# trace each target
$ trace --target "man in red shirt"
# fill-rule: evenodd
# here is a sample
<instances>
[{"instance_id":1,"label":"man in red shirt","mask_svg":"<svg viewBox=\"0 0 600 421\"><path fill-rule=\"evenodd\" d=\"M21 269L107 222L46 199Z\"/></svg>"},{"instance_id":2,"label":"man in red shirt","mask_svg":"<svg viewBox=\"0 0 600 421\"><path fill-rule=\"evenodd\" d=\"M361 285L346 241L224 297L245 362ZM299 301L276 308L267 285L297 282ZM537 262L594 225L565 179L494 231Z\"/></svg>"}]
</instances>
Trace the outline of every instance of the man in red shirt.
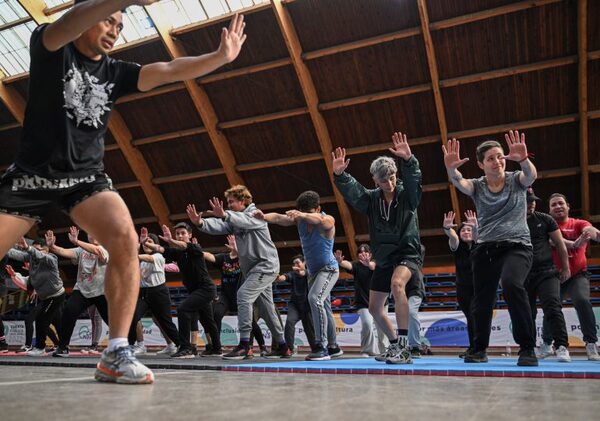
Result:
<instances>
[{"instance_id":1,"label":"man in red shirt","mask_svg":"<svg viewBox=\"0 0 600 421\"><path fill-rule=\"evenodd\" d=\"M600 231L594 227L589 221L569 217L570 206L565 196L559 193L553 193L549 199L549 213L557 223L564 239L568 253L571 278L561 282L561 299L566 295L570 296L577 313L586 346L586 350L589 360L600 361L596 343L598 339L596 329L596 320L590 298L590 279L587 264L586 251L590 240L600 242ZM544 317L544 324L543 335L545 343L551 343L547 320ZM553 259L556 267L561 271L561 263L557 251L553 248Z\"/></svg>"}]
</instances>

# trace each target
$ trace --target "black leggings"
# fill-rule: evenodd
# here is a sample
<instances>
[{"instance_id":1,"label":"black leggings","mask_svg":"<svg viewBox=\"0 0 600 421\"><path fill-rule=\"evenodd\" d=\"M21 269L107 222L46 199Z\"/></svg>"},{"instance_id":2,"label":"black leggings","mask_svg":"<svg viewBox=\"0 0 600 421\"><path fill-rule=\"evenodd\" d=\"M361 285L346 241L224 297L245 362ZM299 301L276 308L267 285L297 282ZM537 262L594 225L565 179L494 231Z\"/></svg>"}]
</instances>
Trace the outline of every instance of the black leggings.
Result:
<instances>
[{"instance_id":1,"label":"black leggings","mask_svg":"<svg viewBox=\"0 0 600 421\"><path fill-rule=\"evenodd\" d=\"M64 349L69 345L78 316L91 305L95 305L104 322L108 325L108 307L106 299L104 295L88 298L84 297L79 290L73 290L73 291L66 304L64 307L62 319L62 329L59 333L60 341L59 346Z\"/></svg>"},{"instance_id":2,"label":"black leggings","mask_svg":"<svg viewBox=\"0 0 600 421\"><path fill-rule=\"evenodd\" d=\"M535 327L535 322L537 314L536 298L539 297L544 316L544 318L551 322L552 335L556 348L561 346L568 347L568 335L560 298L560 281L558 276L558 272L554 267L545 271L534 273L530 273L526 285L529 296L532 315L532 320Z\"/></svg>"},{"instance_id":3,"label":"black leggings","mask_svg":"<svg viewBox=\"0 0 600 421\"><path fill-rule=\"evenodd\" d=\"M456 282L456 287L457 299L459 307L465 316L467 323L467 327L469 343L469 348L474 350L475 340L474 342L475 333L474 310L474 287L471 278L471 282L470 284L465 281Z\"/></svg>"},{"instance_id":4,"label":"black leggings","mask_svg":"<svg viewBox=\"0 0 600 421\"><path fill-rule=\"evenodd\" d=\"M178 331L171 317L171 302L168 287L164 284L153 287L141 288L133 320L132 323L134 327L137 323L146 312L149 309L160 328L164 333L178 348L180 344ZM130 328L129 343L135 342L135 334L132 338Z\"/></svg>"},{"instance_id":5,"label":"black leggings","mask_svg":"<svg viewBox=\"0 0 600 421\"><path fill-rule=\"evenodd\" d=\"M227 313L232 312L237 309L233 308L234 307L224 295L220 295L218 300L213 302L213 313L215 321L217 325L218 332L222 332L222 320ZM265 347L265 341L263 333L260 327L257 322L258 319L253 319L252 324L252 328L250 338L250 344L252 344L255 338L260 347ZM256 311L252 313L256 316Z\"/></svg>"},{"instance_id":6,"label":"black leggings","mask_svg":"<svg viewBox=\"0 0 600 421\"><path fill-rule=\"evenodd\" d=\"M191 324L195 313L197 313L199 320L203 327L206 335L210 337L214 349L221 349L220 335L215 322L213 314L212 303L216 294L215 287L199 288L190 293L186 299L179 305L177 312L178 316L179 332L180 348L191 348L190 338Z\"/></svg>"},{"instance_id":7,"label":"black leggings","mask_svg":"<svg viewBox=\"0 0 600 421\"><path fill-rule=\"evenodd\" d=\"M532 248L513 242L494 242L478 244L474 247L471 253L473 268L475 300L474 310L475 330L475 351L484 351L488 348L490 335L494 303L496 298L498 283L502 280L503 295L508 305L508 309L513 328L513 337L523 350L532 350L535 346L535 332L527 292L525 288L525 282L532 263Z\"/></svg>"},{"instance_id":8,"label":"black leggings","mask_svg":"<svg viewBox=\"0 0 600 421\"><path fill-rule=\"evenodd\" d=\"M51 323L59 319L65 299L65 294L63 293L56 297L45 299L38 304L39 309L35 318L36 338L36 348L41 349L45 349L45 345L48 330ZM57 328L60 336L61 329L60 324Z\"/></svg>"},{"instance_id":9,"label":"black leggings","mask_svg":"<svg viewBox=\"0 0 600 421\"><path fill-rule=\"evenodd\" d=\"M24 321L25 323L25 346L31 347L33 336L34 326L35 320L41 308L38 303L36 306L30 310ZM59 344L59 341L56 332L49 327L47 330L47 336L52 342L55 346ZM62 314L58 314L52 323L58 332L58 328L61 324L61 320Z\"/></svg>"}]
</instances>

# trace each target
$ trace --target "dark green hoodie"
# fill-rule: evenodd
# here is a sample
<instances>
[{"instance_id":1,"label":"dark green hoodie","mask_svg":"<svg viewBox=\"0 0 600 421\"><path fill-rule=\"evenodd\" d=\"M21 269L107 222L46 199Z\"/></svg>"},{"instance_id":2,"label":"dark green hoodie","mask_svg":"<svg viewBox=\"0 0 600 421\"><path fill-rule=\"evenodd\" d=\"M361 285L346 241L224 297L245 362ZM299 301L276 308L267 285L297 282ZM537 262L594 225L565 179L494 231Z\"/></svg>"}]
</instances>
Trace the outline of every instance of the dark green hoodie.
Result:
<instances>
[{"instance_id":1,"label":"dark green hoodie","mask_svg":"<svg viewBox=\"0 0 600 421\"><path fill-rule=\"evenodd\" d=\"M383 267L395 265L406 259L420 265L422 264L417 208L420 203L422 191L421 181L422 177L418 161L413 155L408 162L401 159L401 165L402 181L398 181L394 201L386 206L383 194L380 188L372 189L367 189L349 174L345 172L338 176L334 175L334 182L348 203L358 211L367 215L369 222L370 243L377 266Z\"/></svg>"}]
</instances>

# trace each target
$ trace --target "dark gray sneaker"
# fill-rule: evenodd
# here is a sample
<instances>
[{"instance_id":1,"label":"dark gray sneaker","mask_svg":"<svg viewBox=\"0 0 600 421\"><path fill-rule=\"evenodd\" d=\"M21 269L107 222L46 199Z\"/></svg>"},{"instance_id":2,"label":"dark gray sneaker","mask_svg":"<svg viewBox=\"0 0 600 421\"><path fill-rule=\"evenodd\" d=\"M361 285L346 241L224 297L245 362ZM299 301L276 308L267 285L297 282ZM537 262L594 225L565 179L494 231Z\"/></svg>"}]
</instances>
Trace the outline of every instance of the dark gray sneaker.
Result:
<instances>
[{"instance_id":1,"label":"dark gray sneaker","mask_svg":"<svg viewBox=\"0 0 600 421\"><path fill-rule=\"evenodd\" d=\"M154 382L154 376L152 371L138 361L133 352L129 346L118 348L110 353L107 349L103 351L100 361L97 366L94 378L98 381L128 384L149 384Z\"/></svg>"},{"instance_id":2,"label":"dark gray sneaker","mask_svg":"<svg viewBox=\"0 0 600 421\"><path fill-rule=\"evenodd\" d=\"M473 351L464 356L464 362L466 363L487 363L488 359L486 351Z\"/></svg>"},{"instance_id":3,"label":"dark gray sneaker","mask_svg":"<svg viewBox=\"0 0 600 421\"><path fill-rule=\"evenodd\" d=\"M307 355L305 359L309 361L321 361L330 360L331 358L327 350L326 349L321 347L314 350L314 351Z\"/></svg>"},{"instance_id":4,"label":"dark gray sneaker","mask_svg":"<svg viewBox=\"0 0 600 421\"><path fill-rule=\"evenodd\" d=\"M538 366L539 364L534 349L523 349L519 351L519 356L517 364L519 366Z\"/></svg>"}]
</instances>

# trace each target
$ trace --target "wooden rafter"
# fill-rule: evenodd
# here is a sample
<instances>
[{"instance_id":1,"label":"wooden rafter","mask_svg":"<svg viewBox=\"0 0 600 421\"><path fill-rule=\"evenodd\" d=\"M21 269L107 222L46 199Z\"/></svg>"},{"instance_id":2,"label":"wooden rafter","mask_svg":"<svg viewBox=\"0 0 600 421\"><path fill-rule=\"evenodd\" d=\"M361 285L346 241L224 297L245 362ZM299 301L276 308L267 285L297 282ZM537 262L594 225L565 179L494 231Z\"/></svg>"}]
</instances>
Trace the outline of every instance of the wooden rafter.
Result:
<instances>
[{"instance_id":1,"label":"wooden rafter","mask_svg":"<svg viewBox=\"0 0 600 421\"><path fill-rule=\"evenodd\" d=\"M24 99L13 86L7 85L2 81L0 81L0 99L14 117L18 124L18 126L22 126L24 118L26 102ZM13 124L6 126L9 128L15 128Z\"/></svg>"},{"instance_id":2,"label":"wooden rafter","mask_svg":"<svg viewBox=\"0 0 600 421\"><path fill-rule=\"evenodd\" d=\"M433 43L429 26L429 19L425 0L417 0L421 25L426 52L429 71L430 73L435 105L442 144L447 147L448 133L444 108L440 85L437 63ZM450 183L450 190L451 202L453 210L459 223L462 219L457 193L455 186Z\"/></svg>"},{"instance_id":3,"label":"wooden rafter","mask_svg":"<svg viewBox=\"0 0 600 421\"><path fill-rule=\"evenodd\" d=\"M170 211L166 202L161 192L153 183L153 175L148 165L140 151L131 144L132 136L130 131L119 112L115 108L112 112L109 120L108 127L120 148L125 158L139 182L149 204L160 224L168 224Z\"/></svg>"},{"instance_id":4,"label":"wooden rafter","mask_svg":"<svg viewBox=\"0 0 600 421\"><path fill-rule=\"evenodd\" d=\"M589 218L590 214L590 189L589 166L589 140L588 117L588 87L587 64L587 0L579 0L577 4L578 55L579 57L578 68L578 95L579 117L579 147L581 174L582 213L584 218Z\"/></svg>"},{"instance_id":5,"label":"wooden rafter","mask_svg":"<svg viewBox=\"0 0 600 421\"><path fill-rule=\"evenodd\" d=\"M327 169L346 236L348 240L348 246L353 259L357 259L357 247L355 237L356 233L349 209L342 195L336 187L333 180L333 169L331 155L333 148L327 125L318 107L319 101L315 86L309 71L302 58L302 48L289 13L284 7L280 0L272 0L271 4L291 58L305 99Z\"/></svg>"},{"instance_id":6,"label":"wooden rafter","mask_svg":"<svg viewBox=\"0 0 600 421\"><path fill-rule=\"evenodd\" d=\"M191 98L197 112L203 122L207 132L228 180L231 185L244 184L243 179L236 169L235 157L227 139L218 126L218 118L211 102L208 96L203 88L197 84L195 80L183 81L187 91ZM170 26L167 18L162 12L162 7L159 3L153 5L144 7L150 17L153 21L163 43L167 51L172 59L188 56L187 55L182 45L171 37L170 32Z\"/></svg>"}]
</instances>

